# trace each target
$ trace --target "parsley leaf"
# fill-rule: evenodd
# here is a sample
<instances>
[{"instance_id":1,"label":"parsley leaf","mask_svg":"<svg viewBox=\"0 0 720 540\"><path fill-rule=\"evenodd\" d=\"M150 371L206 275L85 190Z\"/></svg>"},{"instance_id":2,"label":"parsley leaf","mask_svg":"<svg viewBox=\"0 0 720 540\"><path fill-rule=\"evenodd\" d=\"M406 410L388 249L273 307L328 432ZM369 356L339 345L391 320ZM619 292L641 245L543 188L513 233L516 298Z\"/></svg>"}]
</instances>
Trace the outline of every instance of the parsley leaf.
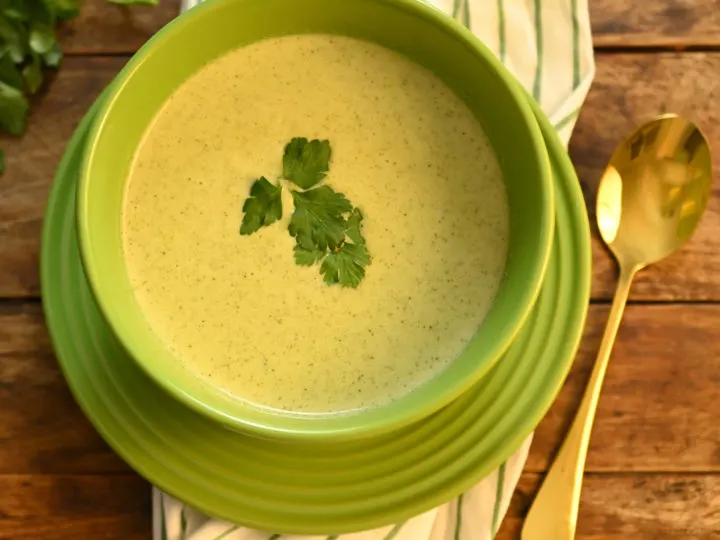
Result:
<instances>
[{"instance_id":1,"label":"parsley leaf","mask_svg":"<svg viewBox=\"0 0 720 540\"><path fill-rule=\"evenodd\" d=\"M28 43L29 37L29 33L26 24L19 20L0 17L0 41L3 45L3 50L7 52L14 63L19 64L23 62L29 49Z\"/></svg>"},{"instance_id":2,"label":"parsley leaf","mask_svg":"<svg viewBox=\"0 0 720 540\"><path fill-rule=\"evenodd\" d=\"M5 131L13 135L21 135L26 130L26 121L29 105L26 95L36 93L43 84L43 67L56 68L61 64L62 54L55 35L55 25L60 21L66 21L79 15L82 0L0 0L0 131ZM114 3L127 4L144 4L157 5L159 0L114 0Z\"/></svg>"},{"instance_id":3,"label":"parsley leaf","mask_svg":"<svg viewBox=\"0 0 720 540\"><path fill-rule=\"evenodd\" d=\"M303 192L291 191L295 206L288 229L291 235L297 239L298 244L306 248L313 246L320 250L336 249L345 238L346 221L343 215L352 210L352 205L342 193L335 192L330 186L325 185L314 189Z\"/></svg>"},{"instance_id":4,"label":"parsley leaf","mask_svg":"<svg viewBox=\"0 0 720 540\"><path fill-rule=\"evenodd\" d=\"M354 208L347 220L347 225L346 234L354 244L365 244L365 240L361 233L362 223L364 217L359 208Z\"/></svg>"},{"instance_id":5,"label":"parsley leaf","mask_svg":"<svg viewBox=\"0 0 720 540\"><path fill-rule=\"evenodd\" d=\"M13 135L19 135L24 132L26 124L26 119L29 108L29 102L20 90L0 81L0 128Z\"/></svg>"},{"instance_id":6,"label":"parsley leaf","mask_svg":"<svg viewBox=\"0 0 720 540\"><path fill-rule=\"evenodd\" d=\"M23 91L23 78L20 72L8 54L6 54L0 57L0 81L18 90Z\"/></svg>"},{"instance_id":7,"label":"parsley leaf","mask_svg":"<svg viewBox=\"0 0 720 540\"><path fill-rule=\"evenodd\" d=\"M57 68L60 64L63 56L62 52L56 42L53 46L48 52L43 55L43 59L46 66L53 68Z\"/></svg>"},{"instance_id":8,"label":"parsley leaf","mask_svg":"<svg viewBox=\"0 0 720 540\"><path fill-rule=\"evenodd\" d=\"M30 31L29 42L30 50L39 55L44 55L51 51L56 43L54 30L49 24L35 24Z\"/></svg>"},{"instance_id":9,"label":"parsley leaf","mask_svg":"<svg viewBox=\"0 0 720 540\"><path fill-rule=\"evenodd\" d=\"M310 266L322 260L327 253L327 250L322 250L315 248L307 248L297 244L294 248L294 256L297 264L303 266Z\"/></svg>"},{"instance_id":10,"label":"parsley leaf","mask_svg":"<svg viewBox=\"0 0 720 540\"><path fill-rule=\"evenodd\" d=\"M28 19L29 15L29 8L27 0L5 0L2 9L2 14L9 19L24 21Z\"/></svg>"},{"instance_id":11,"label":"parsley leaf","mask_svg":"<svg viewBox=\"0 0 720 540\"><path fill-rule=\"evenodd\" d=\"M81 0L44 0L44 2L54 13L59 20L66 20L75 17L79 14Z\"/></svg>"},{"instance_id":12,"label":"parsley leaf","mask_svg":"<svg viewBox=\"0 0 720 540\"><path fill-rule=\"evenodd\" d=\"M282 203L281 196L282 190L281 186L271 184L265 177L261 177L253 183L250 193L250 197L246 199L242 209L245 214L242 223L240 230L240 235L249 235L255 232L264 226L268 226L277 221L282 217Z\"/></svg>"},{"instance_id":13,"label":"parsley leaf","mask_svg":"<svg viewBox=\"0 0 720 540\"><path fill-rule=\"evenodd\" d=\"M42 84L43 79L43 75L39 57L36 53L32 53L32 62L24 68L22 74L28 89L31 94L34 94L38 91Z\"/></svg>"},{"instance_id":14,"label":"parsley leaf","mask_svg":"<svg viewBox=\"0 0 720 540\"><path fill-rule=\"evenodd\" d=\"M322 263L320 270L326 284L339 284L343 287L349 287L353 288L357 287L365 275L365 266L370 265L370 257L365 244L357 244L345 243L339 250L329 253Z\"/></svg>"},{"instance_id":15,"label":"parsley leaf","mask_svg":"<svg viewBox=\"0 0 720 540\"><path fill-rule=\"evenodd\" d=\"M309 141L305 138L293 138L285 147L283 159L283 177L303 189L309 189L324 179L328 171L331 152L329 142L325 140L315 140Z\"/></svg>"}]
</instances>

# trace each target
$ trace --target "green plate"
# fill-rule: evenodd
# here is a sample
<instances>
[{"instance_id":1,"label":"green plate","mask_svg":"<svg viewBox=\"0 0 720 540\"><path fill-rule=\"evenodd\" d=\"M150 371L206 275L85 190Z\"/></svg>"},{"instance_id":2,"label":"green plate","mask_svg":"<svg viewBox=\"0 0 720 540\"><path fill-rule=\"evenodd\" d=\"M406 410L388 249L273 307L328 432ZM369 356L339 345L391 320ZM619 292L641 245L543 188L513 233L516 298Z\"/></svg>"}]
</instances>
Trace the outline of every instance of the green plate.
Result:
<instances>
[{"instance_id":1,"label":"green plate","mask_svg":"<svg viewBox=\"0 0 720 540\"><path fill-rule=\"evenodd\" d=\"M90 120L97 110L97 103L79 126L61 162L48 203L42 242L42 285L44 310L59 361L78 403L107 442L139 473L168 493L209 514L250 527L283 533L334 534L373 528L404 520L445 502L471 487L507 459L541 420L562 385L576 351L587 310L590 272L589 227L579 185L569 160L547 119L536 110L554 165L557 206L555 242L542 292L529 320L500 362L474 387L449 406L425 420L401 430L368 439L324 444L273 441L243 436L202 417L167 395L127 356L100 315L81 268L75 229L75 188Z\"/></svg>"}]
</instances>

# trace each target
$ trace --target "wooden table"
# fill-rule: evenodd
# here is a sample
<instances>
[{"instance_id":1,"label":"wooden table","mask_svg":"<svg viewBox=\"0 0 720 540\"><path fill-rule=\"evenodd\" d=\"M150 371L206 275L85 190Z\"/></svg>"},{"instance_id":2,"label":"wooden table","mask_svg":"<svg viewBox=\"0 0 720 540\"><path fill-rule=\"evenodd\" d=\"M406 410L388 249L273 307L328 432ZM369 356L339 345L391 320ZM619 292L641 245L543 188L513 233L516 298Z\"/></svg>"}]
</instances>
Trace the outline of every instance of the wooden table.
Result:
<instances>
[{"instance_id":1,"label":"wooden table","mask_svg":"<svg viewBox=\"0 0 720 540\"><path fill-rule=\"evenodd\" d=\"M68 57L48 92L35 101L29 132L21 139L0 138L7 153L7 172L0 181L0 539L146 539L150 537L150 488L103 443L76 406L57 367L43 321L39 296L38 260L41 219L53 173L73 129L92 101L142 43L177 12L179 0L164 0L160 8L121 9L96 0L87 0L81 18L60 31ZM608 373L590 449L579 520L579 539L720 539L720 333L720 184L717 173L708 213L691 244L681 254L640 274L635 285ZM591 209L597 180L614 145L634 126L662 110L687 114L708 133L714 152L720 157L720 0L660 0L656 1L590 0L597 53L597 76L569 147ZM592 299L583 345L569 379L553 408L538 428L531 454L499 539L519 538L522 519L577 406L597 349L615 280L615 267L595 236Z\"/></svg>"}]
</instances>

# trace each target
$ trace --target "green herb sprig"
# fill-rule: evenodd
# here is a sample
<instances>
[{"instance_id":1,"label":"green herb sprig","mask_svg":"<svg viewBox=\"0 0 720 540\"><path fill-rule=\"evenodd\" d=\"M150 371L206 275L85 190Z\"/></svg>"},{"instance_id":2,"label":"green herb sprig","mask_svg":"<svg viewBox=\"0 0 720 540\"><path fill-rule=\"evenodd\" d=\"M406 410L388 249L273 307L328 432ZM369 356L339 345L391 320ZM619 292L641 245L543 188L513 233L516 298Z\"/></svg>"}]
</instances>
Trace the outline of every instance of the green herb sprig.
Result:
<instances>
[{"instance_id":1,"label":"green herb sprig","mask_svg":"<svg viewBox=\"0 0 720 540\"><path fill-rule=\"evenodd\" d=\"M69 20L77 16L83 0L0 0L0 130L16 136L23 135L27 126L27 117L30 107L29 97L35 94L41 89L44 79L44 68L57 68L60 64L63 56L56 39L55 28L57 23ZM116 4L142 4L157 5L159 0L106 0ZM0 175L4 170L4 153L0 148Z\"/></svg>"},{"instance_id":2,"label":"green herb sprig","mask_svg":"<svg viewBox=\"0 0 720 540\"><path fill-rule=\"evenodd\" d=\"M365 276L365 269L372 262L362 232L363 215L359 208L354 207L343 193L336 192L326 184L320 185L328 174L331 155L329 140L309 140L305 138L293 138L285 147L283 158L283 179L294 186L288 187L293 200L294 209L288 227L289 234L295 238L294 257L297 264L303 266L320 265L320 272L326 284L338 284L343 287L356 288ZM281 219L283 211L281 197L283 186L279 181L274 185L264 177L260 177L252 184L250 194L243 206L244 214L239 234L249 235Z\"/></svg>"}]
</instances>

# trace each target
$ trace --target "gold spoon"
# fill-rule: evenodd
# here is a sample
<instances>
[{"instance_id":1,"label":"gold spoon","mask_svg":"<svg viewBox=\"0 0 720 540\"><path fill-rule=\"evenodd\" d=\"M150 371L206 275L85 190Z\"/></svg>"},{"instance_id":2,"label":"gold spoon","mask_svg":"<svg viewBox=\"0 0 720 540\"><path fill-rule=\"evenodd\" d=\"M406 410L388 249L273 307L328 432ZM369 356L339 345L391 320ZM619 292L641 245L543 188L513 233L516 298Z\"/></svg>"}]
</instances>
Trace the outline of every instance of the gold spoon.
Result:
<instances>
[{"instance_id":1,"label":"gold spoon","mask_svg":"<svg viewBox=\"0 0 720 540\"><path fill-rule=\"evenodd\" d=\"M601 179L597 198L596 215L600 234L619 264L619 280L605 331L588 385L571 428L530 510L522 530L522 540L573 540L575 532L584 466L593 422L605 373L633 278L637 271L664 258L679 249L692 235L706 207L710 195L712 172L709 146L704 136L694 124L676 115L662 115L640 127L616 149Z\"/></svg>"}]
</instances>

